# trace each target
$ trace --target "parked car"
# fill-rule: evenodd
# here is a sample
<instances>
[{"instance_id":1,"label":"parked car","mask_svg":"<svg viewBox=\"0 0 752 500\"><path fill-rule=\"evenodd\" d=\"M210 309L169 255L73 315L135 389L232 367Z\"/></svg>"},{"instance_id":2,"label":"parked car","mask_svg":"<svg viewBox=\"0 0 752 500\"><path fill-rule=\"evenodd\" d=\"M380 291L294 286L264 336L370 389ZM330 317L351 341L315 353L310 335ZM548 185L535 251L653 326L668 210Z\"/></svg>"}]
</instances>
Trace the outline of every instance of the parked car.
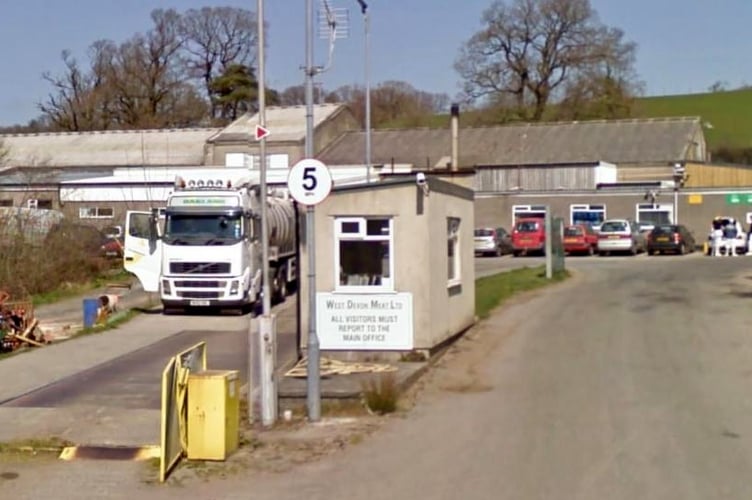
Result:
<instances>
[{"instance_id":1,"label":"parked car","mask_svg":"<svg viewBox=\"0 0 752 500\"><path fill-rule=\"evenodd\" d=\"M604 256L614 252L627 252L634 255L640 252L646 251L646 240L643 234L639 232L638 225L629 219L613 219L605 221L602 225L598 237L598 249L599 255Z\"/></svg>"},{"instance_id":2,"label":"parked car","mask_svg":"<svg viewBox=\"0 0 752 500\"><path fill-rule=\"evenodd\" d=\"M493 228L489 227L474 229L474 249L476 254L501 256L503 254L512 252L512 242L510 234L502 227Z\"/></svg>"},{"instance_id":3,"label":"parked car","mask_svg":"<svg viewBox=\"0 0 752 500\"><path fill-rule=\"evenodd\" d=\"M106 240L102 244L100 249L103 256L113 258L123 258L124 237L111 237L105 236Z\"/></svg>"},{"instance_id":4,"label":"parked car","mask_svg":"<svg viewBox=\"0 0 752 500\"><path fill-rule=\"evenodd\" d=\"M593 255L597 252L598 242L598 235L589 224L577 224L564 227L563 238L563 243L564 251L570 254L584 254Z\"/></svg>"},{"instance_id":5,"label":"parked car","mask_svg":"<svg viewBox=\"0 0 752 500\"><path fill-rule=\"evenodd\" d=\"M648 235L647 245L648 253L652 253L662 254L668 252L678 253L682 255L694 251L695 247L695 240L691 232L685 226L681 225L662 224L656 226Z\"/></svg>"},{"instance_id":6,"label":"parked car","mask_svg":"<svg viewBox=\"0 0 752 500\"><path fill-rule=\"evenodd\" d=\"M521 218L516 221L512 234L513 255L518 256L522 254L537 253L545 253L545 231L544 220L540 218Z\"/></svg>"}]
</instances>

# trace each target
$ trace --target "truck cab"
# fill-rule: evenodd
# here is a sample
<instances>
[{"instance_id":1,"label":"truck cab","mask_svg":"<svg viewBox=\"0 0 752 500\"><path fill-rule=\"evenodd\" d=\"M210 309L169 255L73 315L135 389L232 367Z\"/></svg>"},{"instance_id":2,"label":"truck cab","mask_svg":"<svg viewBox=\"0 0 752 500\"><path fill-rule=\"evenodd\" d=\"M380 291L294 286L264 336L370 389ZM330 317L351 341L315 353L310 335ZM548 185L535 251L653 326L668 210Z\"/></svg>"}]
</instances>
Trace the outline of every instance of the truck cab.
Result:
<instances>
[{"instance_id":1,"label":"truck cab","mask_svg":"<svg viewBox=\"0 0 752 500\"><path fill-rule=\"evenodd\" d=\"M229 184L219 180L187 183L180 178L161 215L159 209L148 212L131 211L127 213L124 258L125 268L139 278L145 291L158 292L165 310L178 308L185 309L202 307L241 308L257 302L261 288L261 251L257 198L243 189L232 189Z\"/></svg>"}]
</instances>

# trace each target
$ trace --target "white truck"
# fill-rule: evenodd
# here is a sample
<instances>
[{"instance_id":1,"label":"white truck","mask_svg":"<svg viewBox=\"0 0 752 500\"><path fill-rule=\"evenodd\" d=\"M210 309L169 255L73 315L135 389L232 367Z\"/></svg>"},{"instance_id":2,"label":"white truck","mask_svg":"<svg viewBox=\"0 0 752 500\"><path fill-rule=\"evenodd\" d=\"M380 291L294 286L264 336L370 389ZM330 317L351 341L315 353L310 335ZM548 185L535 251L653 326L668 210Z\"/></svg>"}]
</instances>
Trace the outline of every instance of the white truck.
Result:
<instances>
[{"instance_id":1,"label":"white truck","mask_svg":"<svg viewBox=\"0 0 752 500\"><path fill-rule=\"evenodd\" d=\"M123 256L125 269L138 277L145 291L159 292L165 313L174 309L213 308L245 309L260 303L262 287L262 257L260 187L245 180L232 182L219 179L186 181L178 176L173 192L169 194L165 208L145 212L131 211L127 213ZM297 269L296 210L293 202L284 192L272 191L267 194L267 217L269 240L270 288L273 301L281 301L297 283Z\"/></svg>"}]
</instances>

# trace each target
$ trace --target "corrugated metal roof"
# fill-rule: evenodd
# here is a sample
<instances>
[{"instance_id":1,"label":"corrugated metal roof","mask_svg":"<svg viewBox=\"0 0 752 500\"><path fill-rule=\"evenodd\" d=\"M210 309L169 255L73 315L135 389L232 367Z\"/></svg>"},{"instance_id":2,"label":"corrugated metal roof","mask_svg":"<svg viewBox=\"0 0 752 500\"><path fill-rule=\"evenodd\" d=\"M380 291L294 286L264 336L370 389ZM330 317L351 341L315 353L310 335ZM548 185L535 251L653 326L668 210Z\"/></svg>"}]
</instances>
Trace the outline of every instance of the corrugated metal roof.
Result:
<instances>
[{"instance_id":1,"label":"corrugated metal roof","mask_svg":"<svg viewBox=\"0 0 752 500\"><path fill-rule=\"evenodd\" d=\"M34 167L27 168L14 168L4 169L0 174L0 185L11 186L15 186L20 185L24 186L44 184L56 184L64 182L97 177L107 175L111 175L113 171L113 167L102 167L98 168L94 167L80 169L66 168Z\"/></svg>"},{"instance_id":2,"label":"corrugated metal roof","mask_svg":"<svg viewBox=\"0 0 752 500\"><path fill-rule=\"evenodd\" d=\"M284 107L267 107L265 111L266 127L270 132L267 140L275 142L292 141L298 142L305 139L306 131L306 106L288 106ZM214 142L248 140L250 135L255 134L256 125L259 124L259 115L247 113L208 139L208 142ZM315 128L345 108L343 104L320 104L314 106L313 116Z\"/></svg>"},{"instance_id":3,"label":"corrugated metal roof","mask_svg":"<svg viewBox=\"0 0 752 500\"><path fill-rule=\"evenodd\" d=\"M204 149L206 140L222 129L216 128L192 129L138 130L132 131L106 131L26 134L0 134L0 141L9 151L8 164L14 166L53 166L64 167L150 165L199 165L204 163Z\"/></svg>"},{"instance_id":4,"label":"corrugated metal roof","mask_svg":"<svg viewBox=\"0 0 752 500\"><path fill-rule=\"evenodd\" d=\"M636 120L592 121L522 124L475 128L459 128L459 167L575 163L605 161L616 163L659 163L685 160L686 147L702 130L699 117ZM448 128L437 129L372 130L372 160L373 164L413 163L417 168L444 166L451 154L451 136ZM365 143L365 132L351 131L344 134L317 156L328 165L351 164L362 160Z\"/></svg>"}]
</instances>

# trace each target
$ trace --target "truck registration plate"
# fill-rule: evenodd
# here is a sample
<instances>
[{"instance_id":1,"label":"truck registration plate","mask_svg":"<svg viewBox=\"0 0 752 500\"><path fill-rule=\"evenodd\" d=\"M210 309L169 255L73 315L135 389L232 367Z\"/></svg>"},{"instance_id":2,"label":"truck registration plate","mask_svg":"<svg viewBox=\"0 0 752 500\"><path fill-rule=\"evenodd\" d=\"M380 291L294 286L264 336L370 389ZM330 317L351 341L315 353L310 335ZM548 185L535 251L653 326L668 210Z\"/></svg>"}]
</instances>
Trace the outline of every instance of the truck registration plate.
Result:
<instances>
[{"instance_id":1,"label":"truck registration plate","mask_svg":"<svg viewBox=\"0 0 752 500\"><path fill-rule=\"evenodd\" d=\"M192 306L208 306L210 305L210 301L208 300L192 300L188 303Z\"/></svg>"}]
</instances>

